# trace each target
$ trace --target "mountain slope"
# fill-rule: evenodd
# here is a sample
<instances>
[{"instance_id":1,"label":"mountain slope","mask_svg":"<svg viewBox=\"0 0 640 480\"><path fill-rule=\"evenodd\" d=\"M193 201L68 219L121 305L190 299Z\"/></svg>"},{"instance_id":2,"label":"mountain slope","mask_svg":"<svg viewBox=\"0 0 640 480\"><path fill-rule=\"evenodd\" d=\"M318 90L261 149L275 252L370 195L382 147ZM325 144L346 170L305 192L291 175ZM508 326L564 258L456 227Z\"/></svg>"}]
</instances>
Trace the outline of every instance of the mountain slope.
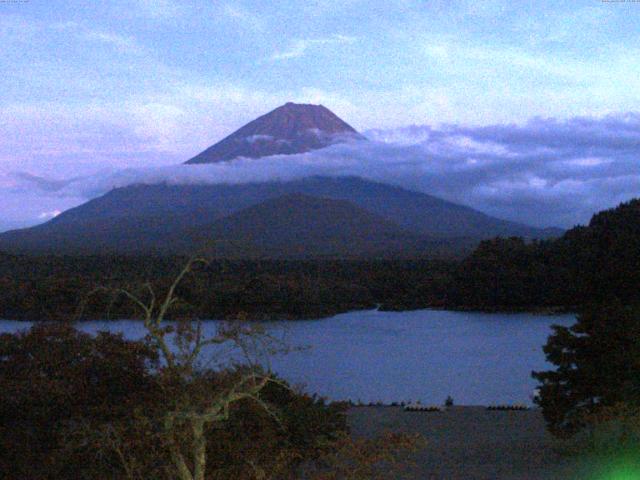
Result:
<instances>
[{"instance_id":1,"label":"mountain slope","mask_svg":"<svg viewBox=\"0 0 640 480\"><path fill-rule=\"evenodd\" d=\"M353 139L364 139L353 128L322 105L316 105L288 103L254 120L186 162L188 164L212 163L226 161L239 157L256 158L279 154L295 154L323 148L337 142Z\"/></svg>"},{"instance_id":2,"label":"mountain slope","mask_svg":"<svg viewBox=\"0 0 640 480\"><path fill-rule=\"evenodd\" d=\"M192 230L181 238L188 238L187 245L199 245L216 256L287 258L322 257L372 257L393 255L398 256L424 256L432 245L426 238L405 231L391 222L355 206L348 201L313 197L301 194L287 194L245 209L215 222L210 226Z\"/></svg>"},{"instance_id":3,"label":"mountain slope","mask_svg":"<svg viewBox=\"0 0 640 480\"><path fill-rule=\"evenodd\" d=\"M92 253L108 251L165 251L171 247L167 239L203 228L208 228L218 220L270 199L296 193L317 197L347 201L359 208L393 223L403 230L417 235L443 239L463 237L478 240L498 235L537 238L547 237L549 232L524 225L494 218L472 209L417 192L353 177L311 177L296 181L230 185L139 185L116 189L102 196L70 210L39 226L0 234L0 250L26 252L47 252Z\"/></svg>"}]
</instances>

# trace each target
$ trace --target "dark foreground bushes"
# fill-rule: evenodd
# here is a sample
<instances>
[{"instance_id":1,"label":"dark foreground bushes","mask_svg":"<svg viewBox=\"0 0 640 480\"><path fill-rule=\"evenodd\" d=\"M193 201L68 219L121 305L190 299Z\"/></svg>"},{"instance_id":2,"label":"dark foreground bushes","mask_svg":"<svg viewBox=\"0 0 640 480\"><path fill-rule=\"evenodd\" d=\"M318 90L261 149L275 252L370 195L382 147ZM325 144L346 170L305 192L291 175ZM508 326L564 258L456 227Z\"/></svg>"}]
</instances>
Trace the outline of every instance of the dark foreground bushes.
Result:
<instances>
[{"instance_id":1,"label":"dark foreground bushes","mask_svg":"<svg viewBox=\"0 0 640 480\"><path fill-rule=\"evenodd\" d=\"M176 380L161 379L157 354L143 343L124 340L120 335L106 333L90 336L64 324L42 324L20 334L0 336L0 470L4 479L165 479L186 478L177 475L171 442L179 442L189 469L193 472L195 460L188 457L193 435L183 424L169 437L162 424L168 412L180 412L186 415L207 405L197 400L184 398L174 391ZM397 454L415 448L417 439L400 435L391 435L378 440L354 441L348 435L343 404L327 404L321 399L291 390L284 382L277 380L266 384L256 397L230 403L226 420L205 425L206 479L297 478L303 468L309 478L378 478L372 468L383 462L397 460ZM238 380L247 370L208 373L206 389L213 398L240 388ZM203 393L203 385L192 385L185 389Z\"/></svg>"},{"instance_id":2,"label":"dark foreground bushes","mask_svg":"<svg viewBox=\"0 0 640 480\"><path fill-rule=\"evenodd\" d=\"M104 458L99 461L90 448L72 448L72 439L80 427L89 421L97 425L124 418L137 408L147 404L155 394L156 387L147 367L157 359L155 353L141 344L123 340L121 336L103 333L95 337L80 333L67 324L38 325L26 333L0 336L0 471L9 479L84 478L96 469L97 465L111 460Z\"/></svg>"}]
</instances>

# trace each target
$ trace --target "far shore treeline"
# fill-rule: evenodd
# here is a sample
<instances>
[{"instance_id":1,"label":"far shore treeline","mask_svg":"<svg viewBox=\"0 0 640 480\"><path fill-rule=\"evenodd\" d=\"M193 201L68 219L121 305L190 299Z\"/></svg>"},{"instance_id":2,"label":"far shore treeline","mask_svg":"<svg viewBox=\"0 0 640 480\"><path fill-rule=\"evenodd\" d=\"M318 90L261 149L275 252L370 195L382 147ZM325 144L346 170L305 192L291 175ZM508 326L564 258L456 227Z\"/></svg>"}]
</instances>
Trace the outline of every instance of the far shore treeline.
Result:
<instances>
[{"instance_id":1,"label":"far shore treeline","mask_svg":"<svg viewBox=\"0 0 640 480\"><path fill-rule=\"evenodd\" d=\"M634 200L594 215L588 226L573 228L557 239L531 242L518 238L499 238L481 242L471 254L459 261L450 258L380 259L230 260L214 259L180 285L181 304L173 314L205 318L231 318L240 315L252 319L274 319L322 317L349 310L375 308L402 310L433 307L437 308L487 310L577 311L587 304L614 298L625 304L639 302L640 296L640 200ZM137 288L150 281L158 288L167 287L187 259L180 256L31 256L0 253L0 318L24 320L131 318L136 312L122 299L112 302L108 296L90 294L100 287Z\"/></svg>"}]
</instances>

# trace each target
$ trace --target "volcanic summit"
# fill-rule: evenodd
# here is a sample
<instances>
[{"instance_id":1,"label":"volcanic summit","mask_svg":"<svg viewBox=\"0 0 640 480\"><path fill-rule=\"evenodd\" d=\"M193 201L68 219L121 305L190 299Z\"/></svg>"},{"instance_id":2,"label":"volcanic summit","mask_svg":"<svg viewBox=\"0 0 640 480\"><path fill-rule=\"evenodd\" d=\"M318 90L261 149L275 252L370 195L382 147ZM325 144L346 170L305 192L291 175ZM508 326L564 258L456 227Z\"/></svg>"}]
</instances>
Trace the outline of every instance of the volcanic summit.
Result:
<instances>
[{"instance_id":1,"label":"volcanic summit","mask_svg":"<svg viewBox=\"0 0 640 480\"><path fill-rule=\"evenodd\" d=\"M356 130L322 105L298 104L289 102L254 120L186 162L188 164L197 164L223 162L239 157L257 158L281 154L296 154L324 148L332 144L352 140L361 140L365 139Z\"/></svg>"}]
</instances>

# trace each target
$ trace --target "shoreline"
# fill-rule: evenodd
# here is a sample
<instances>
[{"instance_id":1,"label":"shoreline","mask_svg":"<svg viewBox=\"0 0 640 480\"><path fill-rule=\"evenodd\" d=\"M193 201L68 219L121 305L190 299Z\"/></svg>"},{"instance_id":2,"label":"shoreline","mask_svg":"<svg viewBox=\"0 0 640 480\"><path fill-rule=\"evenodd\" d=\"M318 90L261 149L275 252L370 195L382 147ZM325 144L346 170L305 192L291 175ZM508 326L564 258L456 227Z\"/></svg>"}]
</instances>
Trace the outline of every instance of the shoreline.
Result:
<instances>
[{"instance_id":1,"label":"shoreline","mask_svg":"<svg viewBox=\"0 0 640 480\"><path fill-rule=\"evenodd\" d=\"M255 317L248 316L245 320L249 322L262 323L278 321L288 321L292 322L315 321L331 318L342 314L357 313L381 312L398 313L424 311L440 311L463 312L481 314L529 314L538 316L577 315L578 308L552 307L547 308L535 307L519 309L503 308L481 309L469 306L429 306L413 308L388 308L382 303L373 308L369 307L329 310L317 315L313 314L305 315L292 315L284 314L255 316ZM19 318L0 318L1 321L28 323L53 322L85 323L98 321L102 322L133 321L142 321L142 318L123 317L108 318L84 318L72 320ZM234 321L233 315L221 318L205 318L195 319L203 322L216 321ZM177 321L168 315L166 321Z\"/></svg>"}]
</instances>

